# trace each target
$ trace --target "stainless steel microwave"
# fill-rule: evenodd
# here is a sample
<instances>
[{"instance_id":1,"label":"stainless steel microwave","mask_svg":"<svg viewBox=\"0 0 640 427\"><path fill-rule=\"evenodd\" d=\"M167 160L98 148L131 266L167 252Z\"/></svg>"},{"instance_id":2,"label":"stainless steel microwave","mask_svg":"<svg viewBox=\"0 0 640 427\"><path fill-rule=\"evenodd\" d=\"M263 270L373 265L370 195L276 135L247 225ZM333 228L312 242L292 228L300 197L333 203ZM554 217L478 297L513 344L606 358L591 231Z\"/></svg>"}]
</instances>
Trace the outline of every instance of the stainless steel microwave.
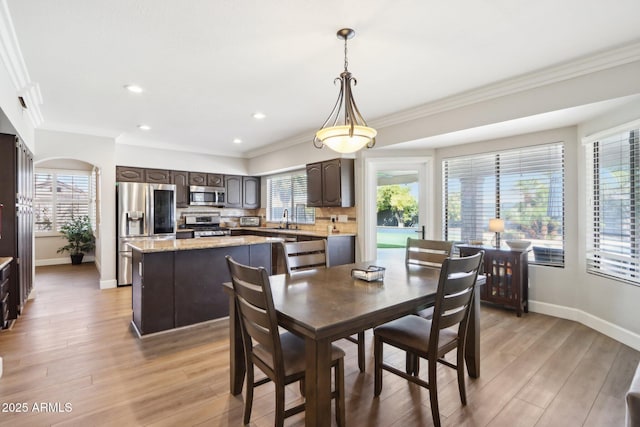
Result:
<instances>
[{"instance_id":1,"label":"stainless steel microwave","mask_svg":"<svg viewBox=\"0 0 640 427\"><path fill-rule=\"evenodd\" d=\"M225 187L194 186L189 186L189 204L193 206L211 206L224 207L226 202Z\"/></svg>"}]
</instances>

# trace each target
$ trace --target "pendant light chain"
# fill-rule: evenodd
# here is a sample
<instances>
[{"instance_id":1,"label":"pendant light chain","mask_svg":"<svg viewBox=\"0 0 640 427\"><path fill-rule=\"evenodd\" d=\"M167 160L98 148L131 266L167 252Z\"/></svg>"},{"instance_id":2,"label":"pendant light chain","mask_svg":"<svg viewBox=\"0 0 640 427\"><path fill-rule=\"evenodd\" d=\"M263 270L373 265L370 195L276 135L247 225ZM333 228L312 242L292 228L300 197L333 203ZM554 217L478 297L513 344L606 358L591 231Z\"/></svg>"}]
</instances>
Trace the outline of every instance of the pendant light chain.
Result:
<instances>
[{"instance_id":1,"label":"pendant light chain","mask_svg":"<svg viewBox=\"0 0 640 427\"><path fill-rule=\"evenodd\" d=\"M344 43L344 70L345 72L348 71L348 60L347 55L348 51L347 46L347 39L345 36Z\"/></svg>"}]
</instances>

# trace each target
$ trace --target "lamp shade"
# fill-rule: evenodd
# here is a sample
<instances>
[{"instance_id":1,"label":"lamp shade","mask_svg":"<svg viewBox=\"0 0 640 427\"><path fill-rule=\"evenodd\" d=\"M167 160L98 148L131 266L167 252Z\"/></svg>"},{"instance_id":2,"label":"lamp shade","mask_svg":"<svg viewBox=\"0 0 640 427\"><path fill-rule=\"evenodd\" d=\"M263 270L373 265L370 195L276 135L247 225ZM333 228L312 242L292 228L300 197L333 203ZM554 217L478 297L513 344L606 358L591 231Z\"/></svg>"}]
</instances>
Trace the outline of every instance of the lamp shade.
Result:
<instances>
[{"instance_id":1,"label":"lamp shade","mask_svg":"<svg viewBox=\"0 0 640 427\"><path fill-rule=\"evenodd\" d=\"M326 128L319 130L316 135L319 140L333 150L340 153L351 153L359 150L371 142L377 133L375 129L363 126L353 126L353 135L350 136L351 126L335 126Z\"/></svg>"},{"instance_id":2,"label":"lamp shade","mask_svg":"<svg viewBox=\"0 0 640 427\"><path fill-rule=\"evenodd\" d=\"M489 220L489 231L498 233L504 231L504 220L499 218L494 218Z\"/></svg>"}]
</instances>

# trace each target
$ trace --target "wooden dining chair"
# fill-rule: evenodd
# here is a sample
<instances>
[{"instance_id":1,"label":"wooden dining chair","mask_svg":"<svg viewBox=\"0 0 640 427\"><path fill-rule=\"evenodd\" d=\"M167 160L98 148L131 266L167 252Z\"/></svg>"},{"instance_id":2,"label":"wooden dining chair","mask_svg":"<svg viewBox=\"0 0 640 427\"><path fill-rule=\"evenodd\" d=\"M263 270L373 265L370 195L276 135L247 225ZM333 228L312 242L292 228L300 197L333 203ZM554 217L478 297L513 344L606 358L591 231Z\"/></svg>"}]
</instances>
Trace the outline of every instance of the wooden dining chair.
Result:
<instances>
[{"instance_id":1,"label":"wooden dining chair","mask_svg":"<svg viewBox=\"0 0 640 427\"><path fill-rule=\"evenodd\" d=\"M441 268L435 302L433 320L428 320L416 315L411 315L403 317L374 328L374 396L379 396L382 389L382 369L387 370L429 390L432 415L435 427L440 426L437 392L437 363L456 369L460 396L463 405L466 405L466 396L464 370L465 341L470 310L473 303L475 285L484 253L481 251L472 256L461 258L449 258L444 261ZM419 376L406 373L383 362L383 347L385 343L427 360L428 364L428 381L423 380ZM444 359L444 355L457 348L456 364L454 364Z\"/></svg>"},{"instance_id":2,"label":"wooden dining chair","mask_svg":"<svg viewBox=\"0 0 640 427\"><path fill-rule=\"evenodd\" d=\"M249 424L251 415L254 387L273 381L276 393L275 426L283 426L285 418L298 413L304 410L304 403L285 410L285 386L298 381L303 383L305 375L305 343L303 339L289 332L279 333L276 312L274 306L268 273L263 267L250 267L238 263L229 256L226 257L234 291L235 302L240 319L240 325L245 356L246 376L246 395L244 411L244 424ZM336 399L336 421L339 426L345 426L344 367L344 351L336 346L332 346L331 355L332 365L335 375L335 390L331 396ZM258 367L267 376L263 379L254 381L254 367Z\"/></svg>"},{"instance_id":3,"label":"wooden dining chair","mask_svg":"<svg viewBox=\"0 0 640 427\"><path fill-rule=\"evenodd\" d=\"M433 268L441 268L442 263L451 255L453 247L453 242L449 241L430 240L407 238L405 263L418 265ZM416 375L419 373L419 364L418 358L407 353L406 360L406 373ZM433 306L417 310L416 314L427 319L433 318Z\"/></svg>"},{"instance_id":4,"label":"wooden dining chair","mask_svg":"<svg viewBox=\"0 0 640 427\"><path fill-rule=\"evenodd\" d=\"M328 244L326 239L315 240L296 242L282 242L287 270L289 275L311 269L324 268L329 268ZM360 372L365 372L365 336L364 331L358 333L355 338L351 336L344 338L354 343L358 346L358 364Z\"/></svg>"}]
</instances>

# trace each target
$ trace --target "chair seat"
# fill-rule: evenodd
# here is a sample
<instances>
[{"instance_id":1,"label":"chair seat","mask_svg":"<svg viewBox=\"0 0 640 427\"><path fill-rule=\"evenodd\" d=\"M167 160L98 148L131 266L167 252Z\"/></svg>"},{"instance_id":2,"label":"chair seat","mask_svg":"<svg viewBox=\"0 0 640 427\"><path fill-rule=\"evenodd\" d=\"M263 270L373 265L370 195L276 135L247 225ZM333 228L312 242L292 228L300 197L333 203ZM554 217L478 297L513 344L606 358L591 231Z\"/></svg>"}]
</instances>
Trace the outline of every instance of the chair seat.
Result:
<instances>
[{"instance_id":1,"label":"chair seat","mask_svg":"<svg viewBox=\"0 0 640 427\"><path fill-rule=\"evenodd\" d=\"M428 320L416 315L408 315L384 324L374 329L374 334L379 336L386 342L398 344L402 347L408 347L414 349L423 354L428 353L428 347L432 321ZM440 330L439 344L439 348L447 347L456 341L457 337L457 332L447 329Z\"/></svg>"},{"instance_id":2,"label":"chair seat","mask_svg":"<svg viewBox=\"0 0 640 427\"><path fill-rule=\"evenodd\" d=\"M289 332L285 332L279 335L281 343L284 362L285 376L294 375L305 371L306 367L305 356L305 343L303 339ZM273 370L272 361L273 359L270 352L262 345L255 345L253 349L254 356L258 357L263 362ZM332 345L331 361L335 361L345 356L344 351L335 345Z\"/></svg>"}]
</instances>

